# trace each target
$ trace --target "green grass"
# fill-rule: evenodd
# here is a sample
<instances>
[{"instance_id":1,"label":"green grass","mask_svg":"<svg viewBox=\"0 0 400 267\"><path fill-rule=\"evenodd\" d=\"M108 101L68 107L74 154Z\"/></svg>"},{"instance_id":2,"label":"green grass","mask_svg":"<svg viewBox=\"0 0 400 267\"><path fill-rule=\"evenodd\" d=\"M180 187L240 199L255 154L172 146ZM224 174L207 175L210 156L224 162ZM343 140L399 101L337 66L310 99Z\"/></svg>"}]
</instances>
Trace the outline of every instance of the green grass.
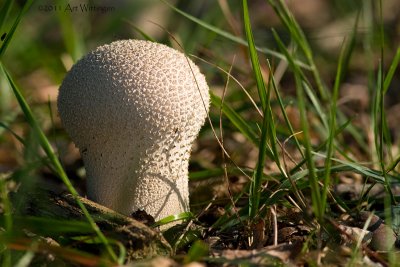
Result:
<instances>
[{"instance_id":1,"label":"green grass","mask_svg":"<svg viewBox=\"0 0 400 267\"><path fill-rule=\"evenodd\" d=\"M61 12L48 14L38 13L37 3L28 0L19 8L14 1L4 1L0 11L0 34L7 33L0 47L1 70L0 97L12 101L0 108L0 148L14 147L18 162L11 173L0 174L0 194L2 210L0 242L1 260L3 266L29 266L42 246L32 237L23 253L9 248L15 237L22 235L20 229L26 226L40 236L71 235L84 232L96 235L95 241L103 247L104 255L98 255L61 246L56 254L64 251L83 258L99 257L122 265L125 260L125 248L120 246L119 253L114 252L115 244L100 231L94 219L77 197L79 180L68 177L63 162L65 155L54 149L56 141L70 142L57 121L53 119L54 101L45 106L30 98L31 86L37 81L29 76L36 69L56 88L65 74L61 57L67 57L75 62L92 47L121 38L110 34L114 31L124 38L139 38L171 44L177 41L200 66L210 84L211 98L210 124L204 127L198 140L199 148L193 152L190 176L195 191L203 186L207 188L224 181L223 197L196 198L195 193L191 202L193 208L190 213L174 214L158 222L154 226L184 219L197 227L187 227L169 238L178 255L174 259L185 264L194 261L247 264L248 262L209 257L210 247L202 238L211 233L224 238L239 231L235 249L251 248L258 235L256 229L262 222L269 226L273 219L271 212L277 208L279 225L292 222L285 221L285 213L292 209L298 210L303 222L311 228L301 250L303 254L324 249L322 236L336 237L332 222L339 221L339 212L353 216L363 210L372 210L383 217L388 225L398 222L398 214L392 214L392 210L397 211L399 197L392 190L399 182L399 138L391 133L399 130L390 121L390 98L397 98L393 92L398 86L396 79L400 56L397 36L388 36L381 2L369 0L354 4L345 4L341 0L342 16L350 14L355 18L354 23L342 36L341 46L331 54L324 52L318 38L313 39L310 31L283 0L268 0L259 6L246 0L236 5L227 2L234 17L224 17L222 1L205 1L204 5L214 12L205 12L199 4L190 5L182 1L172 4L164 0L159 4L171 14L161 23L153 21L162 27L161 34L134 20L151 5L141 1L131 4L111 15L85 14L80 20L85 25L98 26L93 22L96 18L108 34L89 28L84 30L76 23L77 15ZM9 184L15 180L34 190L37 181L29 179L41 175L49 168L75 198L86 218L85 222L49 221L39 217L25 217L20 215L10 196ZM362 85L368 88L371 97L365 110L354 110L342 102L345 85L353 83L352 76L364 79ZM348 173L360 176L366 187L356 200L348 201L334 189ZM23 40L24 31L39 16L47 16L47 22L33 26L33 40L27 42L25 50L17 45ZM355 266L365 252L359 242L354 244L348 266ZM224 213L213 222L204 222L200 216L217 207L223 207ZM376 184L384 185L385 193L383 200L372 198L366 194ZM45 33L58 40L45 48L37 44L49 38ZM267 10L275 20L271 26L267 18L260 19L260 14ZM228 21L233 20L243 30L239 34L230 28ZM386 261L395 267L396 255L391 251ZM320 264L316 258L309 258L307 263L312 265ZM367 126L360 127L360 117L367 118ZM241 182L240 186L233 181L235 177ZM329 2L330 8L338 8L335 4ZM22 148L16 145L9 140L16 140ZM69 241L80 242L76 236ZM57 5L64 5L66 1L58 1Z\"/></svg>"}]
</instances>

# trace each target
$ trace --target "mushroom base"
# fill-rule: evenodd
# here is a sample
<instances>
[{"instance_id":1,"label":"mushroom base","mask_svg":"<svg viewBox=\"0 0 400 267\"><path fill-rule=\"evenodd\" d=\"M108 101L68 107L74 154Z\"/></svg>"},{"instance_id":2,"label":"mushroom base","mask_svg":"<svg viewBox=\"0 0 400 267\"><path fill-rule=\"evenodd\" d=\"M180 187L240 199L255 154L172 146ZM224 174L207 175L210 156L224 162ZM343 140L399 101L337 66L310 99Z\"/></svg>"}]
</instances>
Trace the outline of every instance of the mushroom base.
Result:
<instances>
[{"instance_id":1,"label":"mushroom base","mask_svg":"<svg viewBox=\"0 0 400 267\"><path fill-rule=\"evenodd\" d=\"M120 157L113 157L111 152L106 158L105 153L96 153L92 154L87 151L82 155L86 167L87 177L87 192L88 198L102 205L128 216L138 210L144 210L157 221L171 215L189 211L188 176L188 161L183 161L178 172L172 173L168 166L159 166L159 162L154 160L155 157L146 157L146 164L141 164L133 158L122 163Z\"/></svg>"}]
</instances>

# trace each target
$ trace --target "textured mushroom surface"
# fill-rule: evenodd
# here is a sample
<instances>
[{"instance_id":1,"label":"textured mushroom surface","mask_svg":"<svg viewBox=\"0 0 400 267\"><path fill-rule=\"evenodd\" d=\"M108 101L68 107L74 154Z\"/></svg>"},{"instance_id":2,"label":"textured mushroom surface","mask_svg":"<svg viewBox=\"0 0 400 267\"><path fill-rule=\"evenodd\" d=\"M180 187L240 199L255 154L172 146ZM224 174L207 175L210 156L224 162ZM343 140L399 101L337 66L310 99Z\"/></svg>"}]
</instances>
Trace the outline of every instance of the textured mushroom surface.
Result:
<instances>
[{"instance_id":1,"label":"textured mushroom surface","mask_svg":"<svg viewBox=\"0 0 400 267\"><path fill-rule=\"evenodd\" d=\"M87 171L87 192L89 198L103 205L127 215L138 210L144 210L157 220L170 215L188 211L188 162L192 144L205 121L209 106L209 96L207 83L197 66L182 53L163 45L147 41L133 40L123 40L99 47L85 56L75 64L66 76L60 88L58 99L58 108L62 123L81 153Z\"/></svg>"}]
</instances>

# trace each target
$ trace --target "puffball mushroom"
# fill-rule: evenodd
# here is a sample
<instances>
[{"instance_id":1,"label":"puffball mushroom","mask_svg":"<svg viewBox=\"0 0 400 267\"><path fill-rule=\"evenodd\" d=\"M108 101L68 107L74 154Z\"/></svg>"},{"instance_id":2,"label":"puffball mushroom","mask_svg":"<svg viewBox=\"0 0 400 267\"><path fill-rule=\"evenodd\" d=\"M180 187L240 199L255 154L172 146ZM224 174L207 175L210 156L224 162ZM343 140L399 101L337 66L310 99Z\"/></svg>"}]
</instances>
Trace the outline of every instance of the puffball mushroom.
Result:
<instances>
[{"instance_id":1,"label":"puffball mushroom","mask_svg":"<svg viewBox=\"0 0 400 267\"><path fill-rule=\"evenodd\" d=\"M158 220L167 216L189 211L188 168L191 147L205 121L209 107L209 89L204 76L200 72L197 66L182 53L159 43L137 40L121 40L99 47L82 58L72 67L61 84L57 104L62 123L67 132L80 150L87 173L87 192L88 198L128 216L138 210L143 210Z\"/></svg>"}]
</instances>

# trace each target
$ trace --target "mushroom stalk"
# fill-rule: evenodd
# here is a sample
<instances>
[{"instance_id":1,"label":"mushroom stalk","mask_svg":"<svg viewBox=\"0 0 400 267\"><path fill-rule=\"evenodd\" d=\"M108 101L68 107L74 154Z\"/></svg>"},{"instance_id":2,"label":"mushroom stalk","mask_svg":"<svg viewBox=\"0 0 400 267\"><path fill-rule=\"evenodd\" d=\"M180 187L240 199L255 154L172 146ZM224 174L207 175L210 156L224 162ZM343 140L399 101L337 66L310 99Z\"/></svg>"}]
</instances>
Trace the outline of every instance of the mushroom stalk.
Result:
<instances>
[{"instance_id":1,"label":"mushroom stalk","mask_svg":"<svg viewBox=\"0 0 400 267\"><path fill-rule=\"evenodd\" d=\"M81 152L87 174L87 193L89 198L105 206L127 215L142 209L158 220L170 215L189 211L188 168L191 147L205 121L209 106L209 90L205 79L196 65L183 54L167 46L147 41L133 40L123 40L99 47L85 56L75 64L66 76L60 88L58 99L58 109L64 127Z\"/></svg>"}]
</instances>

